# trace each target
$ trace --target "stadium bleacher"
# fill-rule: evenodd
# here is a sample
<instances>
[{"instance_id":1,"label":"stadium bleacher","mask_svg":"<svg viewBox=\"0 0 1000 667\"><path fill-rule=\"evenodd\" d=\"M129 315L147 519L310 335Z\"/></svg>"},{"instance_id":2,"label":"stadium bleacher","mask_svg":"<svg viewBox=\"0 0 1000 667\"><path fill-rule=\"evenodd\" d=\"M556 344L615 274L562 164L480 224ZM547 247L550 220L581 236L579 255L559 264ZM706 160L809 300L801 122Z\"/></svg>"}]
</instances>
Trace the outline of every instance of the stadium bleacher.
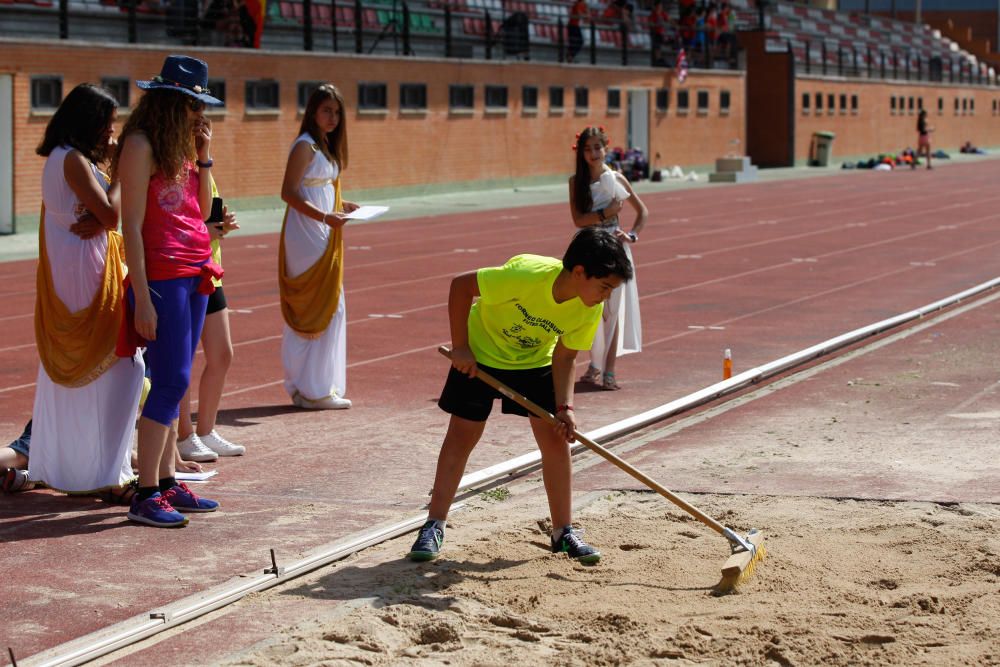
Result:
<instances>
[{"instance_id":1,"label":"stadium bleacher","mask_svg":"<svg viewBox=\"0 0 1000 667\"><path fill-rule=\"evenodd\" d=\"M780 0L770 3L765 21L769 51L791 50L800 72L881 77L884 61L887 76L925 77L932 59L941 59L944 79L991 73L956 44L927 26L865 14L833 11ZM408 0L408 31L414 54L443 56L447 20L451 22L452 55L479 58L488 56L487 37L494 39L491 47L506 55L503 33L506 19L519 13L527 17L527 52L518 55L536 60L557 60L568 39L566 28L571 0ZM226 45L226 38L199 18L198 0L136 0L135 39L144 43ZM622 63L624 50L630 64L649 64L651 47L649 9L636 8L627 38L620 22L603 18L605 0L588 0L595 29L585 24L583 54L593 51L598 64ZM68 0L69 36L75 39L103 39L118 43L131 38L122 25L127 21L129 0ZM403 35L403 3L399 0L365 0L360 4L364 49L380 53L399 52L398 39ZM39 37L61 37L54 14L59 12L58 0L0 0L0 26L5 33ZM338 35L345 48L353 48L356 4L349 0L312 0L313 50L331 50ZM261 46L273 49L303 49L304 0L269 0ZM756 29L760 17L750 0L732 0L732 29ZM687 54L691 67L737 67L736 59L706 52ZM678 19L677 3L669 3L673 21Z\"/></svg>"}]
</instances>

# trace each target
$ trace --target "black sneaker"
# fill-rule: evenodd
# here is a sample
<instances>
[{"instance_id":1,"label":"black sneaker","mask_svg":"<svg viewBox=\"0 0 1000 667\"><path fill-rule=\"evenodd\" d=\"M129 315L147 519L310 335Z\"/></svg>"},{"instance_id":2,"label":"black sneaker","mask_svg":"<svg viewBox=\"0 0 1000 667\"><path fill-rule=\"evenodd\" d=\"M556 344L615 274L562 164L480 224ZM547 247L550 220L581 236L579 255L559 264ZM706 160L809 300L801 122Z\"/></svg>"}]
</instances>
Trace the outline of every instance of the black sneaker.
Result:
<instances>
[{"instance_id":1,"label":"black sneaker","mask_svg":"<svg viewBox=\"0 0 1000 667\"><path fill-rule=\"evenodd\" d=\"M437 558L444 538L444 533L442 529L437 526L437 522L429 519L420 530L417 538L410 551L407 555L408 560L420 562L429 561Z\"/></svg>"},{"instance_id":2,"label":"black sneaker","mask_svg":"<svg viewBox=\"0 0 1000 667\"><path fill-rule=\"evenodd\" d=\"M571 558L583 564L596 564L601 559L601 554L596 548L589 545L580 538L580 532L568 525L563 531L562 536L557 540L553 540L552 545L552 552L557 553L564 552Z\"/></svg>"}]
</instances>

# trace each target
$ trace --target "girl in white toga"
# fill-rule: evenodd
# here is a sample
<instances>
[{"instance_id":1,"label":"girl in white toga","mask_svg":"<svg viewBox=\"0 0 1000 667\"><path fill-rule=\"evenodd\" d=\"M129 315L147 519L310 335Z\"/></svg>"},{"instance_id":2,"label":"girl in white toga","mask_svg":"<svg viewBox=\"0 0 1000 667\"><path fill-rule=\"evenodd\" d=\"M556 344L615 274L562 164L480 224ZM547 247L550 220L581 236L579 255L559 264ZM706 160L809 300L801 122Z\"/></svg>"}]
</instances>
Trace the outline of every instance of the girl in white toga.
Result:
<instances>
[{"instance_id":1,"label":"girl in white toga","mask_svg":"<svg viewBox=\"0 0 1000 667\"><path fill-rule=\"evenodd\" d=\"M602 127L587 127L578 135L575 147L576 157L576 174L569 179L569 199L572 218L576 227L599 226L612 231L623 243L630 262L634 261L629 245L637 242L647 219L648 211L624 175L611 170L605 162L608 139ZM591 362L582 379L593 383L608 391L620 389L615 373L617 356L641 351L642 335L637 282L634 278L618 287L605 304L603 316L591 350ZM636 217L629 232L624 231L619 222L619 214L626 200L634 210Z\"/></svg>"},{"instance_id":2,"label":"girl in white toga","mask_svg":"<svg viewBox=\"0 0 1000 667\"><path fill-rule=\"evenodd\" d=\"M282 359L285 372L285 388L295 405L307 409L345 409L352 406L346 397L346 316L343 286L343 227L347 220L346 214L356 209L357 204L341 200L340 176L349 161L343 96L333 84L322 84L311 94L304 113L299 135L290 150L282 188L282 198L288 206L282 228L279 253L279 282L282 313L285 323L282 345Z\"/></svg>"}]
</instances>

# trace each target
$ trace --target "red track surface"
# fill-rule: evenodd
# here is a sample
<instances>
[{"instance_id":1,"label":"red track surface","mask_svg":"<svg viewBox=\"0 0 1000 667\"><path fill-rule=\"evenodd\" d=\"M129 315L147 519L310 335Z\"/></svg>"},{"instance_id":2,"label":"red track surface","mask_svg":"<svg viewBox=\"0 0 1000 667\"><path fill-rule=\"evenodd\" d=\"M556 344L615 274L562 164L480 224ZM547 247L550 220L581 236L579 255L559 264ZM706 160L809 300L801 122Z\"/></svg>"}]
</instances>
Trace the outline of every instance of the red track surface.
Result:
<instances>
[{"instance_id":1,"label":"red track surface","mask_svg":"<svg viewBox=\"0 0 1000 667\"><path fill-rule=\"evenodd\" d=\"M224 249L236 355L219 424L227 437L249 446L247 457L223 461L206 494L223 502L223 512L197 518L181 532L130 526L122 511L94 500L37 492L0 498L0 567L7 575L0 582L0 646L11 645L23 657L268 564L268 547L287 558L369 526L418 512L426 497L445 420L434 404L447 367L434 348L448 339L444 302L450 276L526 252L560 255L572 230L565 204L393 222L348 229L349 394L357 407L347 412L305 413L291 407L281 387L280 322L275 278L277 238L272 235L230 239ZM938 299L997 276L1000 229L994 185L1000 175L1000 162L986 162L911 173L872 173L647 195L651 219L635 252L643 313L645 351L619 362L624 391L579 393L577 402L585 430L664 403L720 379L723 348L733 349L736 371L777 358L837 334ZM36 365L32 327L34 261L0 264L0 325L6 333L0 344L0 394L6 409L0 435L12 439L30 414ZM470 465L477 469L532 449L530 435L520 419L506 417L494 419Z\"/></svg>"}]
</instances>

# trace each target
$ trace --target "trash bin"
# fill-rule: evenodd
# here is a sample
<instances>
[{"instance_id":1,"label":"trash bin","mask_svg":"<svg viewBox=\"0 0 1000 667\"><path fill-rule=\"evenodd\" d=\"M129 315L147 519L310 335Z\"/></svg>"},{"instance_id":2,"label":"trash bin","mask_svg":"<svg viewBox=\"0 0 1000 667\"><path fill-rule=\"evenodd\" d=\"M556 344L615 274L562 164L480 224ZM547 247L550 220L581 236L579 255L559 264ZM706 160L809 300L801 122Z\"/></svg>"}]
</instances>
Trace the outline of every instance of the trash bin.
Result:
<instances>
[{"instance_id":1,"label":"trash bin","mask_svg":"<svg viewBox=\"0 0 1000 667\"><path fill-rule=\"evenodd\" d=\"M811 166L829 166L832 150L832 143L835 136L834 132L814 132L810 149L809 162Z\"/></svg>"}]
</instances>

